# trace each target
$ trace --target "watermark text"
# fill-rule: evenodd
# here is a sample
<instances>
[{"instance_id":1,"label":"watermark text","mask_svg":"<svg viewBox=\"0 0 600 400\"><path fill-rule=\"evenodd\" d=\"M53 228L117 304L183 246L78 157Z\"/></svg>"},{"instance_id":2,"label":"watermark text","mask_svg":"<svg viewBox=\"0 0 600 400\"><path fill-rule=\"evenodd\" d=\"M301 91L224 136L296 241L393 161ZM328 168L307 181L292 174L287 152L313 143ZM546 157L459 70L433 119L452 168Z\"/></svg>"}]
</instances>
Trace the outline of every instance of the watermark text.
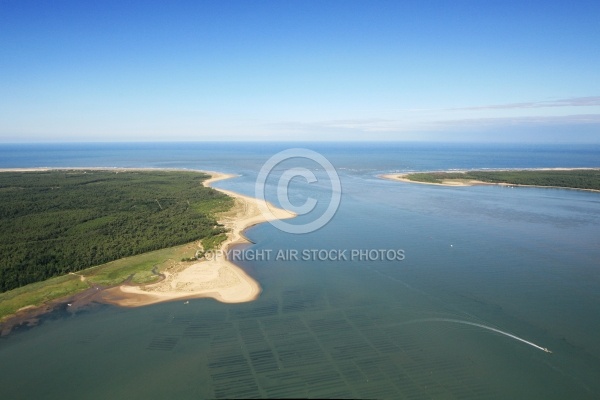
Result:
<instances>
[{"instance_id":1,"label":"watermark text","mask_svg":"<svg viewBox=\"0 0 600 400\"><path fill-rule=\"evenodd\" d=\"M336 261L356 262L391 261L404 261L406 252L402 249L281 249L277 250L269 249L231 249L229 250L214 250L208 251L203 255L206 260L226 259L230 261L280 261L284 262L291 261Z\"/></svg>"}]
</instances>

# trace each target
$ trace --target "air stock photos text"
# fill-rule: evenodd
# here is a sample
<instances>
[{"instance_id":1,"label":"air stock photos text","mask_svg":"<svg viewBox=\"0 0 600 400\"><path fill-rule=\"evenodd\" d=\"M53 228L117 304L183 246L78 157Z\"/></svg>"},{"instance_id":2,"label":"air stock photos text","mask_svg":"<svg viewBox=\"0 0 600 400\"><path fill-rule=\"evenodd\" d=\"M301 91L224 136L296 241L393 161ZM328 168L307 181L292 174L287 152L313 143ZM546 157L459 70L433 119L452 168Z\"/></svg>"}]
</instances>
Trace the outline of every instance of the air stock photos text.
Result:
<instances>
[{"instance_id":1,"label":"air stock photos text","mask_svg":"<svg viewBox=\"0 0 600 400\"><path fill-rule=\"evenodd\" d=\"M347 261L351 262L394 261L404 261L406 252L402 249L305 249L301 250L295 249L280 249L276 251L272 249L231 249L229 250L221 250L207 251L203 256L208 260L212 260L220 258L225 258L231 261L315 261Z\"/></svg>"}]
</instances>

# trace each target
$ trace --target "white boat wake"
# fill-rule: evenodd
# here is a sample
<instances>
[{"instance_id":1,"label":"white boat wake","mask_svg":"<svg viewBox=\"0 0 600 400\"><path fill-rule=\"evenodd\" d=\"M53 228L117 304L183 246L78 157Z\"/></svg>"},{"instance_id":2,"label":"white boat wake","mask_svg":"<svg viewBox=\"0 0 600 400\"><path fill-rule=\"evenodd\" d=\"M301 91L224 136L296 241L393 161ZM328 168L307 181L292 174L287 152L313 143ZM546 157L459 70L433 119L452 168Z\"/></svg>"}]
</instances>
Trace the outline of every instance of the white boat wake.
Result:
<instances>
[{"instance_id":1,"label":"white boat wake","mask_svg":"<svg viewBox=\"0 0 600 400\"><path fill-rule=\"evenodd\" d=\"M446 322L455 323L474 326L495 332L503 335L531 346L547 353L552 353L552 351L547 348L543 347L512 334L498 329L481 324L462 320L443 318L431 318L427 319L422 319L415 321L410 322Z\"/></svg>"}]
</instances>

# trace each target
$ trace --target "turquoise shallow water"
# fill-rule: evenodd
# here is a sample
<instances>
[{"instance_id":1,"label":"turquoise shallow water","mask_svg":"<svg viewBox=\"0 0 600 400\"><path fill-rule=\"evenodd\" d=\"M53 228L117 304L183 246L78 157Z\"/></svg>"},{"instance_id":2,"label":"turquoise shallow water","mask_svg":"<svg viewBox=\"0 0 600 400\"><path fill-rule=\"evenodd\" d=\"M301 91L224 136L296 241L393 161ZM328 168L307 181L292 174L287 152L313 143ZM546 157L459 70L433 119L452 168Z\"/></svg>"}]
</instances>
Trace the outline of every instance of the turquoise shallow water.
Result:
<instances>
[{"instance_id":1,"label":"turquoise shallow water","mask_svg":"<svg viewBox=\"0 0 600 400\"><path fill-rule=\"evenodd\" d=\"M600 196L596 193L553 189L486 187L451 188L382 181L375 176L382 172L452 168L597 167L600 151L593 148L528 148L432 145L347 147L330 145L307 146L326 155L338 170L343 186L341 206L332 221L320 230L302 236L283 233L266 223L248 230L252 250L363 249L404 249L404 261L243 261L242 266L263 285L263 292L256 302L228 305L205 299L128 309L99 304L75 315L59 309L34 328L20 331L0 340L0 397L5 398L162 398L307 397L418 398L597 398L600 394L600 345L596 342L600 324ZM146 166L211 169L238 173L241 177L218 184L222 187L252 195L257 171L266 159L287 145L253 146L186 145L156 147L135 145L0 147L2 167L53 166ZM292 200L309 196L326 201L326 184L309 185L295 184L291 188ZM525 343L479 327L451 322L447 319L472 322L502 330L553 351L550 355Z\"/></svg>"}]
</instances>

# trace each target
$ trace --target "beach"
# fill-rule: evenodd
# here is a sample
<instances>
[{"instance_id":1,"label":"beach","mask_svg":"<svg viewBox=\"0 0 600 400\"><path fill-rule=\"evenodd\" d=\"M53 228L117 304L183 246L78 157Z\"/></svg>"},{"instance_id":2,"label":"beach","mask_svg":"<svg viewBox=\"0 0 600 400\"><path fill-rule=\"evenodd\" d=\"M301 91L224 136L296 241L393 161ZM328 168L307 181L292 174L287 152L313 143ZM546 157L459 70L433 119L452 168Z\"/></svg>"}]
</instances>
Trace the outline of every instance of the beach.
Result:
<instances>
[{"instance_id":1,"label":"beach","mask_svg":"<svg viewBox=\"0 0 600 400\"><path fill-rule=\"evenodd\" d=\"M497 147L448 149L432 146L393 150L389 144L372 144L368 153L362 145L313 144L336 165L344 191L340 208L327 226L310 234L290 235L264 224L245 232L257 246L241 245L233 248L251 255L263 250L350 249L404 249L407 258L401 262L388 260L256 260L229 258L260 284L257 299L243 303L224 303L213 297L189 300L184 297L160 297L158 292L139 295L114 290L120 299L156 299L163 302L141 307L122 307L103 304L98 296L123 280L109 280L111 271L137 264L127 290L146 281L146 290L166 281L165 276L190 273L197 261L181 262L199 250L198 240L184 242L181 251L159 252L160 256L122 258L110 265L74 272L85 277L66 275L68 287L81 286L87 292L43 303L33 320L23 317L10 334L0 338L0 385L6 398L62 398L67 387L71 397L133 397L234 398L248 397L439 398L519 397L519 393L534 393L545 398L592 398L599 392L598 295L600 288L594 274L600 254L600 203L595 196L571 190L504 189L500 186L444 187L377 179L377 174L402 174L408 172L539 168L545 166L597 166L598 153L581 146L577 151L518 148L497 154ZM1 158L19 168L103 164L103 169L121 173L125 166L230 172L241 176L209 184L252 196L256 178L266 156L281 149L274 145L186 143L174 145L112 145L75 154L72 146L30 146L20 153L11 146ZM311 198L327 200L326 184L292 186L290 201ZM216 285L219 274L207 267L198 271L198 285ZM550 350L551 354L503 334L465 322L493 327ZM47 292L57 290L61 281L54 277ZM17 308L39 304L33 299ZM19 311L31 316L34 307ZM24 376L36 385L23 385Z\"/></svg>"},{"instance_id":2,"label":"beach","mask_svg":"<svg viewBox=\"0 0 600 400\"><path fill-rule=\"evenodd\" d=\"M531 187L557 189L578 190L592 192L600 192L599 190L594 189L560 186L554 186L536 185L515 183L503 182L487 182L475 179L466 178L462 179L453 178L447 179L442 179L441 182L426 182L409 179L407 176L417 173L415 172L404 172L406 173L384 174L378 175L378 178L409 183L442 186L463 187L484 185L488 185L510 187ZM517 170L518 171L566 171L589 170L598 170L598 168L524 168L520 169L489 169L488 172L500 172ZM464 170L460 171L454 170L447 170L445 171L427 171L430 172L453 173L466 173L470 171Z\"/></svg>"},{"instance_id":3,"label":"beach","mask_svg":"<svg viewBox=\"0 0 600 400\"><path fill-rule=\"evenodd\" d=\"M453 179L443 180L442 183L427 182L423 182L411 180L405 177L412 173L403 173L401 174L386 174L378 175L379 178L396 181L411 183L424 184L428 185L449 186L461 186L488 185L495 185L492 183L467 179L461 180Z\"/></svg>"},{"instance_id":4,"label":"beach","mask_svg":"<svg viewBox=\"0 0 600 400\"><path fill-rule=\"evenodd\" d=\"M30 304L19 309L13 314L2 319L0 336L8 334L14 326L25 324L29 326L36 325L40 316L50 312L55 309L67 308L72 313L94 302L107 303L127 307L135 307L170 301L209 297L225 303L237 303L255 300L261 292L261 286L242 269L228 260L225 254L233 247L240 244L250 243L243 234L244 230L254 225L267 221L259 209L257 199L219 188L214 189L234 198L234 206L228 211L218 214L215 219L227 229L227 238L214 253L216 256L196 261L182 261L178 258L169 260L168 267L159 273L161 280L153 284L135 286L126 282L117 286L106 286L88 282L91 288L74 294L45 300L41 305ZM116 173L130 171L185 171L209 174L210 178L203 181L203 186L210 187L214 182L235 177L235 175L207 171L171 168L76 167L35 167L31 168L1 168L0 172L40 172L58 170L112 171ZM293 218L296 215L268 204L269 208L276 219ZM192 249L203 250L200 241L187 244ZM79 272L70 275L78 275L83 283L87 279Z\"/></svg>"},{"instance_id":5,"label":"beach","mask_svg":"<svg viewBox=\"0 0 600 400\"><path fill-rule=\"evenodd\" d=\"M236 203L233 208L219 216L219 223L223 224L228 230L226 241L221 245L217 256L191 263L177 263L172 267L162 272L165 278L158 283L141 286L132 286L124 284L104 291L100 294L101 301L126 307L135 307L170 301L209 297L225 303L238 303L251 301L257 298L261 291L260 285L240 268L226 258L224 254L234 246L250 242L246 239L243 233L246 229L267 220L262 214L258 206L258 200L254 198L223 189L214 188L234 198ZM236 176L215 172L205 172L212 176L204 182L204 186L210 186L215 182ZM285 210L277 208L268 204L275 217L280 219L291 218L295 215Z\"/></svg>"}]
</instances>

